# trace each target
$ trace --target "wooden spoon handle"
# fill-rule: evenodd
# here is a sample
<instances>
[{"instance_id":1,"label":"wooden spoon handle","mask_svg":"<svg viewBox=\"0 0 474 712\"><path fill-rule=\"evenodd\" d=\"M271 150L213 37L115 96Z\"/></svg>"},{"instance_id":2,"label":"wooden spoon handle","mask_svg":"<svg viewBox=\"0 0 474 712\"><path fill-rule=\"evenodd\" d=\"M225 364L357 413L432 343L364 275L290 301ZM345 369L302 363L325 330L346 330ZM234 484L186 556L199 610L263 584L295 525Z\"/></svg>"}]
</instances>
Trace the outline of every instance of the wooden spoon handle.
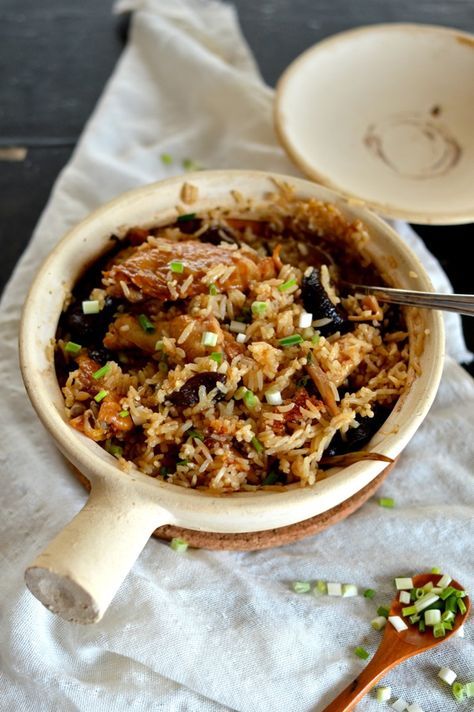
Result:
<instances>
[{"instance_id":1,"label":"wooden spoon handle","mask_svg":"<svg viewBox=\"0 0 474 712\"><path fill-rule=\"evenodd\" d=\"M377 681L393 667L403 660L408 655L400 655L400 650L395 648L392 644L392 640L388 640L389 644L382 643L372 659L368 664L354 680L325 708L324 712L348 712L353 709L358 702L367 694Z\"/></svg>"}]
</instances>

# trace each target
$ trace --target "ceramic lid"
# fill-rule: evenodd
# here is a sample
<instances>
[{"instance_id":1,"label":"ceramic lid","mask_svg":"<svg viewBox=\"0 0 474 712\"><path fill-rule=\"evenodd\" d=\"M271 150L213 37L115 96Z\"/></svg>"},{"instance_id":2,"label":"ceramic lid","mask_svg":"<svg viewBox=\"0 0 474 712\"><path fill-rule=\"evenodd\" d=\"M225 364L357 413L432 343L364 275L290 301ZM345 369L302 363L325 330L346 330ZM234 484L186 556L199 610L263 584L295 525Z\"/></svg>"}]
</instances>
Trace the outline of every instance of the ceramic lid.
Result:
<instances>
[{"instance_id":1,"label":"ceramic lid","mask_svg":"<svg viewBox=\"0 0 474 712\"><path fill-rule=\"evenodd\" d=\"M384 216L427 224L454 224L474 221L474 36L453 29L409 24L386 24L359 28L341 33L322 41L305 52L290 65L278 82L275 109L275 123L280 140L292 159L308 177L367 204Z\"/></svg>"}]
</instances>

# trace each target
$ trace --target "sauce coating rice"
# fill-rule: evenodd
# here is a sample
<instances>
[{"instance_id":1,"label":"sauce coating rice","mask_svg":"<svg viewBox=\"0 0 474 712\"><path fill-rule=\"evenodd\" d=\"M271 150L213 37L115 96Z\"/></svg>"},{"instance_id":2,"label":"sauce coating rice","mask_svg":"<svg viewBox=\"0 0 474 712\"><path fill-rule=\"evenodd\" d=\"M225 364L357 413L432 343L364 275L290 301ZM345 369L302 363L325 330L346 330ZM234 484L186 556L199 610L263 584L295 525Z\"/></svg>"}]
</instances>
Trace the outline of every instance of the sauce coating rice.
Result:
<instances>
[{"instance_id":1,"label":"sauce coating rice","mask_svg":"<svg viewBox=\"0 0 474 712\"><path fill-rule=\"evenodd\" d=\"M348 223L334 206L313 200L301 201L285 193L256 210L182 215L170 226L131 229L123 239L111 238L111 251L88 270L79 281L57 328L56 365L70 425L105 447L125 469L133 462L142 472L174 484L207 490L216 494L245 490L313 485L330 467L377 455L360 450L382 424L410 381L408 332L401 309L378 303L375 297L359 297L348 292L344 282L383 283L368 254L369 233L360 222Z\"/></svg>"}]
</instances>

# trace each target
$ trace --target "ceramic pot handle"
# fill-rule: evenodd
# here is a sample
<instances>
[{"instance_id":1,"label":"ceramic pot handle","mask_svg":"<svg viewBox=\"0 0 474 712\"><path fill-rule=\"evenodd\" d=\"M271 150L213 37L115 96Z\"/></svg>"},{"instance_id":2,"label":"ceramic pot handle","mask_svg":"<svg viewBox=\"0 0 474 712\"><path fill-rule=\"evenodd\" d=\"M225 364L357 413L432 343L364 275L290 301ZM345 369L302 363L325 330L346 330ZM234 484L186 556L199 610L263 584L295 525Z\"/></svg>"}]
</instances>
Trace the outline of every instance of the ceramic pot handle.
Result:
<instances>
[{"instance_id":1,"label":"ceramic pot handle","mask_svg":"<svg viewBox=\"0 0 474 712\"><path fill-rule=\"evenodd\" d=\"M101 619L116 592L156 527L171 522L172 518L169 513L138 492L131 492L129 481L124 476L124 482L99 481L94 483L87 503L71 522L66 526L26 570L25 581L32 594L50 610L71 622L84 623L94 623Z\"/></svg>"}]
</instances>

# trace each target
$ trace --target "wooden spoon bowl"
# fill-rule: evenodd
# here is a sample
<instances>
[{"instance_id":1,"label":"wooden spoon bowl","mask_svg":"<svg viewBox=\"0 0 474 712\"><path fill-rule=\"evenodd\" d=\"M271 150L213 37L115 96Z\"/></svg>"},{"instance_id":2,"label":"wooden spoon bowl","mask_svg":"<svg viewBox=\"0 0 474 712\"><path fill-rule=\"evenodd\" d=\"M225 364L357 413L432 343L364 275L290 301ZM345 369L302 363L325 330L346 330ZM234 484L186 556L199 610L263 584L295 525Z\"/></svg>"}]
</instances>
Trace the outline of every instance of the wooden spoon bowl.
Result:
<instances>
[{"instance_id":1,"label":"wooden spoon bowl","mask_svg":"<svg viewBox=\"0 0 474 712\"><path fill-rule=\"evenodd\" d=\"M428 628L423 634L419 631L417 625L409 625L407 630L399 632L388 622L385 628L382 640L376 653L364 670L325 708L324 712L349 712L372 688L376 682L391 669L408 658L423 652L444 642L457 632L464 623L469 613L470 607L469 596L462 599L465 603L466 609L465 614L457 613L451 631L446 631L446 635L441 638L435 638L432 631ZM441 575L424 573L413 577L414 587L420 588L432 581L435 586ZM401 616L402 609L405 604L401 604L397 596L390 605L390 616ZM459 583L453 580L449 585L460 590L464 589Z\"/></svg>"}]
</instances>

